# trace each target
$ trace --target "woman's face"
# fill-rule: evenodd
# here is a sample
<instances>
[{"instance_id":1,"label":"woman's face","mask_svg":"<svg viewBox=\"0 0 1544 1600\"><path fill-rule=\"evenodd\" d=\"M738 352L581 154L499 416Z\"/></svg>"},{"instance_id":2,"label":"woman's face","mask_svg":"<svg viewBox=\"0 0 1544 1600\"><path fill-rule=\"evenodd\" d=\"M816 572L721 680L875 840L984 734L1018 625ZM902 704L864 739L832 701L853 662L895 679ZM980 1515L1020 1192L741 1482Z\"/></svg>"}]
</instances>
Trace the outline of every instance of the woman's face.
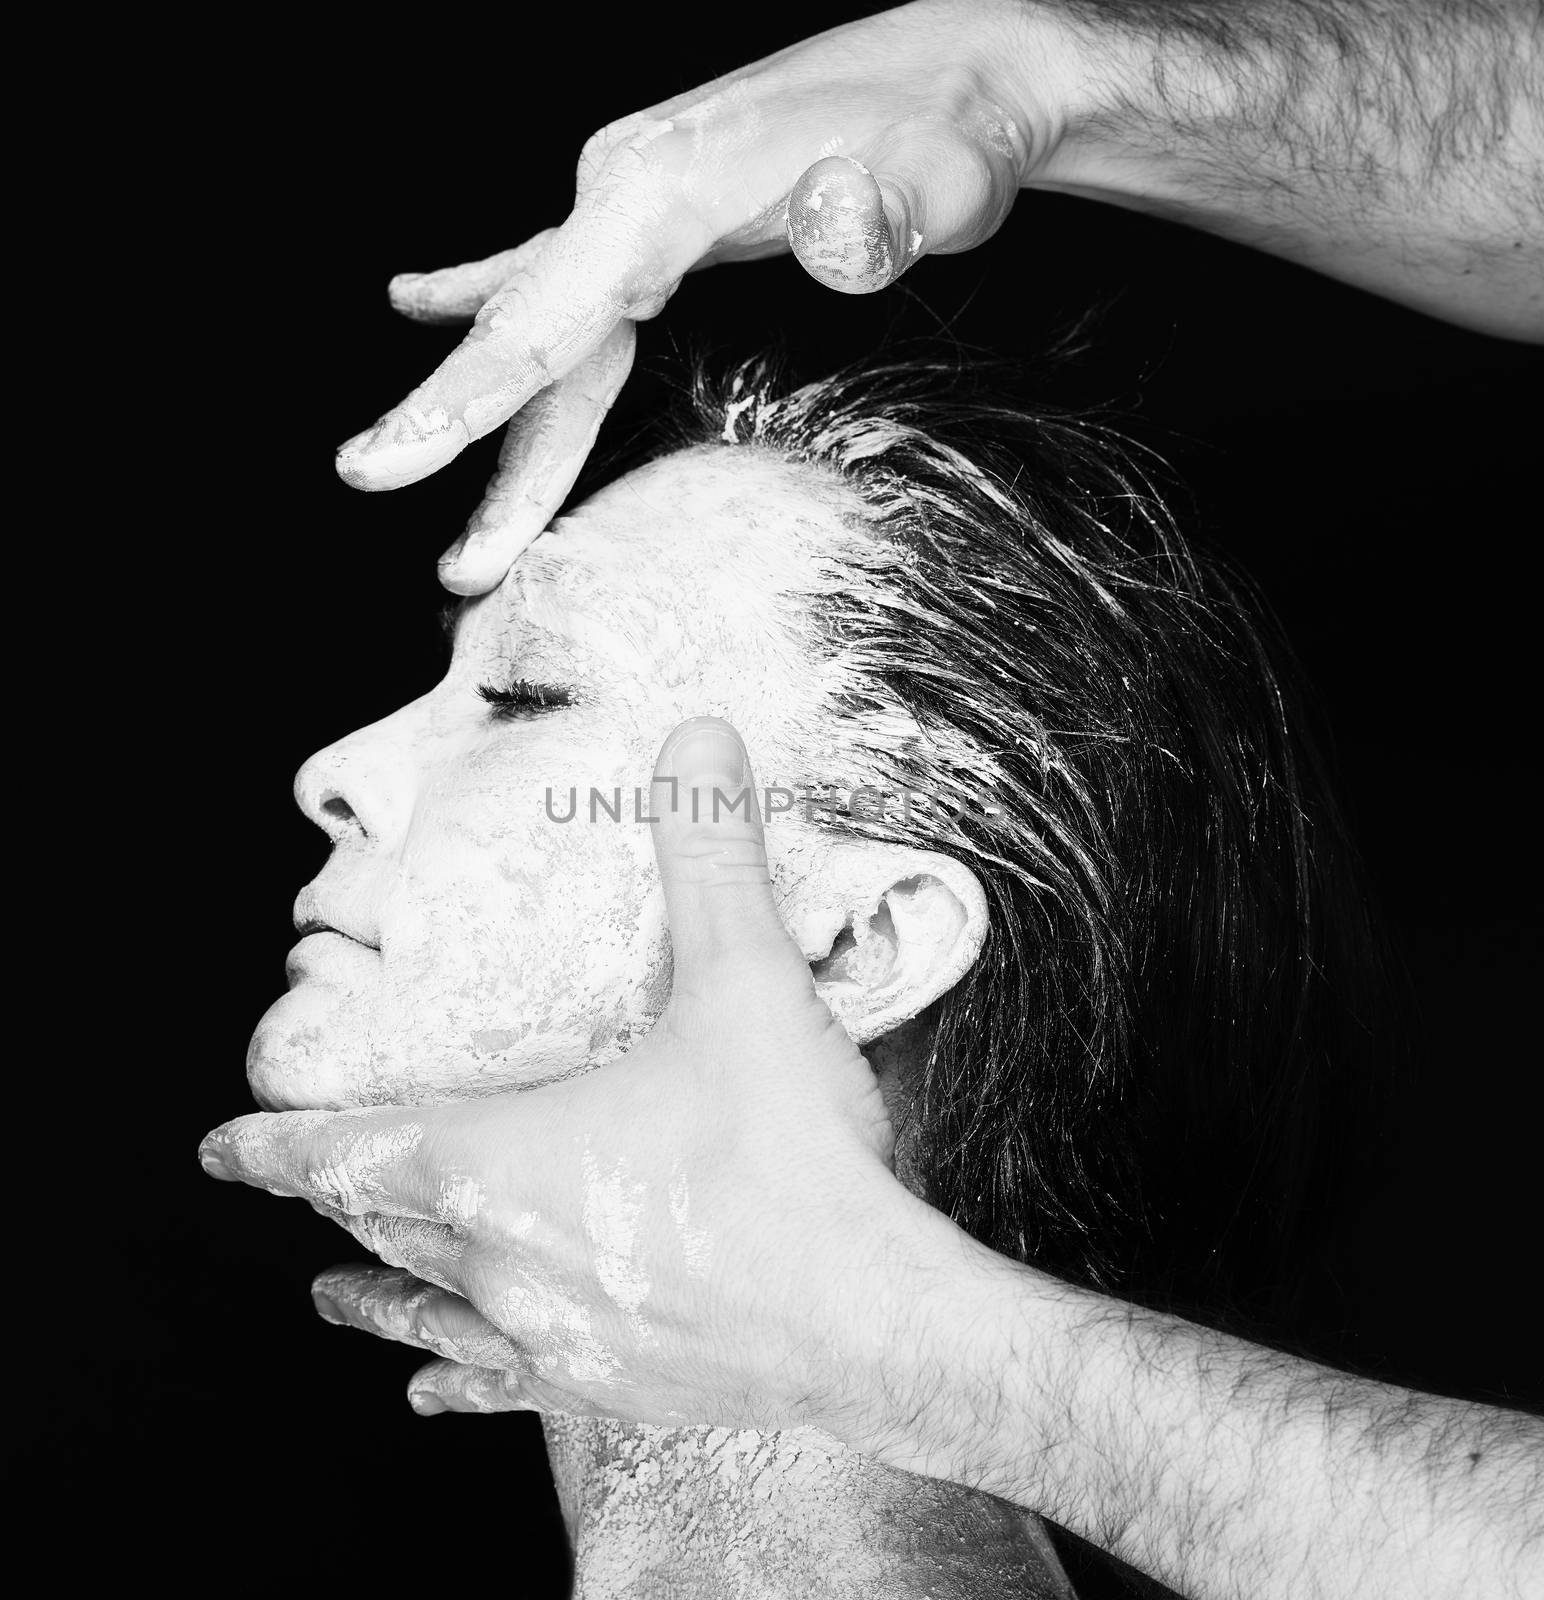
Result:
<instances>
[{"instance_id":1,"label":"woman's face","mask_svg":"<svg viewBox=\"0 0 1544 1600\"><path fill-rule=\"evenodd\" d=\"M837 481L748 448L683 451L619 480L552 527L520 559L497 591L466 604L457 619L452 666L430 693L311 757L296 779L298 803L335 842L326 867L295 901L299 942L288 961L289 991L266 1012L249 1047L249 1079L266 1107L317 1107L462 1098L586 1069L616 1054L660 1012L669 991L668 946L648 824L652 760L671 727L692 714L721 714L739 726L755 756L759 785L803 779L818 747L818 709L828 676L802 622L805 604L790 592L813 583L819 558L846 539L855 501ZM786 886L809 874L809 834L788 815L768 830L775 880ZM498 713L477 692L518 683L559 691L570 703ZM623 806L621 822L588 805L591 788Z\"/></svg>"}]
</instances>

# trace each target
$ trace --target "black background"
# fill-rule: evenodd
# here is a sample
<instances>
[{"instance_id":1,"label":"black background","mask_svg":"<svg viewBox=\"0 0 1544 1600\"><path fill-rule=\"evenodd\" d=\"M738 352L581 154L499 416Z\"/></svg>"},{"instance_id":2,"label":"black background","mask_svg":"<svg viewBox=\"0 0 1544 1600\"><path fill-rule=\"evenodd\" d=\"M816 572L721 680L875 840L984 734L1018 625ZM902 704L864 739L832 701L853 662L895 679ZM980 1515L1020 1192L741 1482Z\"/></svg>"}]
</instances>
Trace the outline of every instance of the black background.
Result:
<instances>
[{"instance_id":1,"label":"black background","mask_svg":"<svg viewBox=\"0 0 1544 1600\"><path fill-rule=\"evenodd\" d=\"M389 274L486 255L563 216L582 139L603 123L858 12L747 12L703 38L695 28L620 29L591 9L544 16L540 42L505 18L362 45L314 30L210 36L135 109L135 153L104 151L122 222L115 248L149 284L121 354L135 397L110 426L139 465L76 505L100 551L86 587L104 605L88 647L87 704L66 737L86 754L71 803L109 858L80 888L87 979L71 989L72 1025L110 1047L72 1076L96 1134L64 1162L73 1205L47 1277L47 1335L23 1369L18 1477L65 1566L103 1578L148 1558L167 1576L243 1592L337 1568L420 1581L496 1563L509 1592L559 1593L562 1539L532 1417L415 1419L402 1396L415 1353L320 1324L306 1294L313 1272L358 1251L306 1208L203 1179L193 1155L202 1132L249 1107L241 1062L249 1030L282 986L291 899L326 853L288 798L291 775L309 752L425 690L442 667L433 561L477 501L497 444L485 440L425 486L363 497L335 480L332 450L415 383L454 338L395 320L384 299ZM1237 247L1083 201L1027 194L987 248L921 264L896 291L858 301L821 291L788 258L694 275L641 338L639 368L605 440L622 441L665 402L683 350L745 355L778 340L810 377L896 338L930 335L1027 359L1091 307L1099 311L1093 352L1041 395L1115 405L1188 485L1187 527L1244 563L1269 595L1324 702L1348 809L1414 984L1417 1061L1336 1251L1346 1360L1417 1385L1523 1403L1540 1390L1531 1284L1536 1270L1539 938L1535 771L1540 359L1535 351L1448 327Z\"/></svg>"}]
</instances>

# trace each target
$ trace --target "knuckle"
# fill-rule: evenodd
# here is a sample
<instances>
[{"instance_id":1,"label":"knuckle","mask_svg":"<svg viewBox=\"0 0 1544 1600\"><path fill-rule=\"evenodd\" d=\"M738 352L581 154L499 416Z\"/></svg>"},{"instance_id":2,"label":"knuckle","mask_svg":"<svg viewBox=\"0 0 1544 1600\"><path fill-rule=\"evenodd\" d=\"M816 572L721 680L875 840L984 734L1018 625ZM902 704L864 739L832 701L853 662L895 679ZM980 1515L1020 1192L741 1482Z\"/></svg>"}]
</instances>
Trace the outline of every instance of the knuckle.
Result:
<instances>
[{"instance_id":1,"label":"knuckle","mask_svg":"<svg viewBox=\"0 0 1544 1600\"><path fill-rule=\"evenodd\" d=\"M460 1275L465 1297L473 1305L499 1306L509 1298L508 1272L495 1265L484 1252L472 1251L463 1259Z\"/></svg>"},{"instance_id":2,"label":"knuckle","mask_svg":"<svg viewBox=\"0 0 1544 1600\"><path fill-rule=\"evenodd\" d=\"M308 1156L302 1166L300 1176L302 1185L325 1205L342 1214L355 1216L361 1208L360 1198L353 1189L347 1174L340 1165L317 1156Z\"/></svg>"},{"instance_id":3,"label":"knuckle","mask_svg":"<svg viewBox=\"0 0 1544 1600\"><path fill-rule=\"evenodd\" d=\"M661 852L661 865L666 878L673 884L713 894L743 894L747 887L759 887L771 881L763 838L748 829L721 824L689 826L668 844L668 853Z\"/></svg>"},{"instance_id":4,"label":"knuckle","mask_svg":"<svg viewBox=\"0 0 1544 1600\"><path fill-rule=\"evenodd\" d=\"M496 335L529 318L531 308L527 278L518 274L484 302L473 317L473 335Z\"/></svg>"},{"instance_id":5,"label":"knuckle","mask_svg":"<svg viewBox=\"0 0 1544 1600\"><path fill-rule=\"evenodd\" d=\"M439 1335L438 1325L432 1320L433 1305L445 1294L443 1290L404 1271L395 1284L392 1296L393 1318L407 1338L414 1342L426 1343Z\"/></svg>"},{"instance_id":6,"label":"knuckle","mask_svg":"<svg viewBox=\"0 0 1544 1600\"><path fill-rule=\"evenodd\" d=\"M389 1267L412 1270L421 1253L415 1247L416 1241L402 1219L373 1212L369 1212L349 1219L349 1230L355 1239Z\"/></svg>"},{"instance_id":7,"label":"knuckle","mask_svg":"<svg viewBox=\"0 0 1544 1600\"><path fill-rule=\"evenodd\" d=\"M370 1207L349 1167L346 1143L335 1142L325 1147L308 1150L300 1161L300 1181L310 1194L340 1212L355 1217Z\"/></svg>"},{"instance_id":8,"label":"knuckle","mask_svg":"<svg viewBox=\"0 0 1544 1600\"><path fill-rule=\"evenodd\" d=\"M633 322L652 320L660 314L678 289L681 280L678 276L666 282L648 280L639 272L623 283L620 299L624 315Z\"/></svg>"},{"instance_id":9,"label":"knuckle","mask_svg":"<svg viewBox=\"0 0 1544 1600\"><path fill-rule=\"evenodd\" d=\"M413 1157L424 1137L417 1126L377 1122L371 1111L319 1115L325 1124L317 1129L298 1154L295 1164L298 1180L309 1196L352 1215L378 1210L403 1165Z\"/></svg>"},{"instance_id":10,"label":"knuckle","mask_svg":"<svg viewBox=\"0 0 1544 1600\"><path fill-rule=\"evenodd\" d=\"M510 1370L490 1371L484 1369L484 1376L477 1389L489 1411L504 1411L528 1409L530 1404L527 1394L528 1380L519 1373Z\"/></svg>"},{"instance_id":11,"label":"knuckle","mask_svg":"<svg viewBox=\"0 0 1544 1600\"><path fill-rule=\"evenodd\" d=\"M980 67L974 61L954 59L939 63L938 70L929 76L928 98L938 115L956 123L974 119L989 101L988 92Z\"/></svg>"},{"instance_id":12,"label":"knuckle","mask_svg":"<svg viewBox=\"0 0 1544 1600\"><path fill-rule=\"evenodd\" d=\"M443 1359L460 1363L465 1359L460 1353L456 1339L437 1326L426 1314L419 1314L411 1324L411 1342Z\"/></svg>"},{"instance_id":13,"label":"knuckle","mask_svg":"<svg viewBox=\"0 0 1544 1600\"><path fill-rule=\"evenodd\" d=\"M581 187L589 187L602 177L620 177L631 179L655 170L680 176L691 158L691 138L670 121L654 118L645 113L634 113L607 124L587 139L581 151L578 167L578 179Z\"/></svg>"},{"instance_id":14,"label":"knuckle","mask_svg":"<svg viewBox=\"0 0 1544 1600\"><path fill-rule=\"evenodd\" d=\"M581 148L577 168L577 186L582 189L593 182L603 168L610 150L626 136L626 131L635 118L626 117L607 124L589 136Z\"/></svg>"},{"instance_id":15,"label":"knuckle","mask_svg":"<svg viewBox=\"0 0 1544 1600\"><path fill-rule=\"evenodd\" d=\"M456 1378L456 1391L469 1409L477 1413L491 1414L519 1408L520 1379L508 1371L479 1366L468 1366L461 1369Z\"/></svg>"}]
</instances>

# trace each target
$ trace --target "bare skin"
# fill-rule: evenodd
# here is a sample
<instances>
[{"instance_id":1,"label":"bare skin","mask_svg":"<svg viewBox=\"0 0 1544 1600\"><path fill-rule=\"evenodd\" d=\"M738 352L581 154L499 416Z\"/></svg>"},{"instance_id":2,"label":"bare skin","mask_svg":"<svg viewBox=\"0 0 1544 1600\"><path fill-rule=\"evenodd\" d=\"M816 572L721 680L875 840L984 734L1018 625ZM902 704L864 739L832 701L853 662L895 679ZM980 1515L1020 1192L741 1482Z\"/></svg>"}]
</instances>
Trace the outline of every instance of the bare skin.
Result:
<instances>
[{"instance_id":1,"label":"bare skin","mask_svg":"<svg viewBox=\"0 0 1544 1600\"><path fill-rule=\"evenodd\" d=\"M776 913L756 808L712 812L711 792L735 793L751 780L742 745L726 724L701 719L668 739L655 774L701 796L653 828L676 961L670 1001L657 1027L619 1062L570 1080L455 1106L248 1115L213 1132L200 1151L207 1171L347 1214L404 1271L340 1268L318 1284L326 1314L420 1346L441 1358L413 1381L418 1410L524 1408L669 1425L685 1420L778 1429L813 1426L893 1468L977 1487L1050 1516L1185 1594L1197 1596L1536 1596L1544 1520L1544 1421L1347 1376L1061 1283L986 1250L895 1180L893 1126L873 1072L816 994L807 962ZM670 1210L683 1182L712 1233L709 1269L687 1247L663 1245L651 1259L645 1321L609 1286L585 1220L585 1180L574 1152L628 1175L629 1202L659 1240L681 1240ZM471 1220L446 1215L446 1185L473 1176L487 1198ZM574 1327L605 1349L604 1364L575 1360Z\"/></svg>"},{"instance_id":2,"label":"bare skin","mask_svg":"<svg viewBox=\"0 0 1544 1600\"><path fill-rule=\"evenodd\" d=\"M1506 337L1544 339L1544 29L1537 6L1511 0L1453 5L1442 0L1153 4L1145 0L924 0L840 27L598 131L581 154L573 212L562 225L485 261L392 280L392 303L408 317L473 323L466 340L420 387L338 452L338 471L360 489L391 489L427 476L550 389L515 430L541 439L512 445L506 481L442 561L442 578L456 593L485 593L560 501L628 367L628 323L659 314L687 271L791 250L814 276L843 293L881 290L927 254L967 251L993 236L1023 188L1070 192L1173 218L1256 246L1451 320ZM508 491L523 470L530 484L523 506Z\"/></svg>"},{"instance_id":3,"label":"bare skin","mask_svg":"<svg viewBox=\"0 0 1544 1600\"><path fill-rule=\"evenodd\" d=\"M668 807L669 789L634 785L664 734L696 703L728 709L756 737L764 783L810 772L810 750L847 773L803 596L819 562L852 545L855 496L835 477L749 449L707 447L678 453L622 478L551 527L494 592L459 607L448 671L428 693L314 754L296 778L297 802L333 843L327 863L297 899L289 988L258 1024L247 1062L257 1100L271 1111L444 1104L565 1078L613 1060L655 1023L668 998L669 938L649 827L636 819ZM887 1467L808 1427L775 1433L547 1414L543 1420L555 1485L571 1532L578 1595L608 1600L667 1591L678 1600L781 1600L785 1597L1061 1598L1066 1585L1037 1517L990 1495ZM970 966L985 930L986 902L968 865L915 846L841 841L794 810L768 829L774 894L824 1000L876 1069L887 1106L926 1040L908 1023ZM639 1296L656 1254L688 1250L704 1269L720 1241L685 1179L671 1184L664 1209L635 1209L631 1172L578 1152L583 1215L630 1316L650 1316ZM585 1313L548 1340L552 1355L593 1376L618 1358ZM331 1207L329 1214L385 1260L399 1262L396 1220ZM438 1201L447 1221L464 1221L501 1195L469 1179L444 1185ZM317 1303L345 1322L353 1280L344 1273L333 1302L323 1279ZM588 786L620 796L621 817L585 813ZM374 1147L390 1155L416 1136L405 1126ZM552 1292L540 1271L525 1281L528 1299ZM483 686L514 695L513 706L490 706ZM921 1186L900 1158L901 1181Z\"/></svg>"},{"instance_id":4,"label":"bare skin","mask_svg":"<svg viewBox=\"0 0 1544 1600\"><path fill-rule=\"evenodd\" d=\"M989 1255L909 1196L889 1172L884 1129L842 1098L852 1081L802 962L759 979L772 927L746 840L682 841L659 835L667 885L680 850L695 866L669 897L674 935L697 948L660 1030L627 1058L655 1062L660 1130L703 1167L739 1256L777 1268L655 1288L679 1312L670 1349L626 1353L627 1382L596 1392L531 1357L532 1321L510 1315L507 1296L531 1263L490 1220L479 1257L504 1263L486 1275L443 1270L444 1226L425 1205L447 1173L499 1172L513 1195L565 1204L545 1135L596 1123L545 1090L431 1116L430 1136L377 1181L366 1217L389 1217L390 1251L417 1273L331 1275L324 1286L336 1315L441 1354L414 1385L420 1410L532 1407L584 1415L681 1416L820 1427L879 1460L1031 1504L1187 1594L1208 1595L1539 1595L1544 1432L1537 1420L1359 1380L1094 1296ZM669 130L632 118L592 140L562 244L392 286L399 309L438 320L479 315L471 342L400 408L340 453L340 471L360 487L390 487L423 476L595 355L620 323L657 313L686 269L781 248L779 221L815 275L859 292L883 286L930 249L965 249L991 234L1019 187L1059 188L1159 212L1239 238L1470 326L1513 337L1541 337L1539 29L1537 8L1518 6L1219 6L924 4L833 32L661 109ZM246 1118L211 1137L210 1170L331 1205L347 1194L354 1139L395 1125L381 1122ZM747 1145L706 1151L696 1134L758 1092L790 1138L773 1163ZM470 594L494 585L527 531L484 517L479 568L443 567L448 585ZM596 1316L607 1304L577 1227L551 1248L573 1252L575 1307ZM810 141L789 74L802 64L819 86L802 101L845 123ZM567 426L583 437L605 408L605 379L589 382ZM727 215L702 204L701 173L738 179ZM910 68L852 54L857 42L911 43ZM869 121L830 89L852 74L876 110ZM758 162L781 167L764 193L746 182L752 125ZM1030 53L1037 89L1026 101L1009 88ZM638 1128L611 1126L618 1155L636 1153ZM941 40L959 52L959 77L938 72ZM858 1168L827 1166L833 1135ZM810 171L834 151L858 165ZM780 139L747 117L773 111ZM851 227L817 225L828 205Z\"/></svg>"}]
</instances>

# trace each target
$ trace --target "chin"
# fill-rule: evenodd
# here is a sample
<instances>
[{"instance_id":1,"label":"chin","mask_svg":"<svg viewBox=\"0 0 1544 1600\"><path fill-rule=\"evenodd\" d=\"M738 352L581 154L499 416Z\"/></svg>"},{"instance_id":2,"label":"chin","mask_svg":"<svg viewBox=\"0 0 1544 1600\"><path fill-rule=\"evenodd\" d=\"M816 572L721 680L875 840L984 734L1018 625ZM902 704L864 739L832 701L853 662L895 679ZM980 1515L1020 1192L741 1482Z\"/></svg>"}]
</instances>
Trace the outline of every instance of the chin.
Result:
<instances>
[{"instance_id":1,"label":"chin","mask_svg":"<svg viewBox=\"0 0 1544 1600\"><path fill-rule=\"evenodd\" d=\"M260 1020L248 1047L246 1065L249 1085L256 1101L264 1110L339 1109L372 1102L359 1098L359 1090L368 1080L368 1052L357 1034L351 1044L349 1029L340 1025L338 1013L347 999L337 991L315 984L299 983L274 1003Z\"/></svg>"},{"instance_id":2,"label":"chin","mask_svg":"<svg viewBox=\"0 0 1544 1600\"><path fill-rule=\"evenodd\" d=\"M435 1104L469 1100L573 1077L615 1057L624 1046L619 1039L599 1040L588 1018L537 1033L496 1027L408 1031L372 1027L362 998L324 985L300 982L271 1006L257 1026L247 1052L247 1078L255 1099L265 1110L342 1109L385 1104Z\"/></svg>"}]
</instances>

